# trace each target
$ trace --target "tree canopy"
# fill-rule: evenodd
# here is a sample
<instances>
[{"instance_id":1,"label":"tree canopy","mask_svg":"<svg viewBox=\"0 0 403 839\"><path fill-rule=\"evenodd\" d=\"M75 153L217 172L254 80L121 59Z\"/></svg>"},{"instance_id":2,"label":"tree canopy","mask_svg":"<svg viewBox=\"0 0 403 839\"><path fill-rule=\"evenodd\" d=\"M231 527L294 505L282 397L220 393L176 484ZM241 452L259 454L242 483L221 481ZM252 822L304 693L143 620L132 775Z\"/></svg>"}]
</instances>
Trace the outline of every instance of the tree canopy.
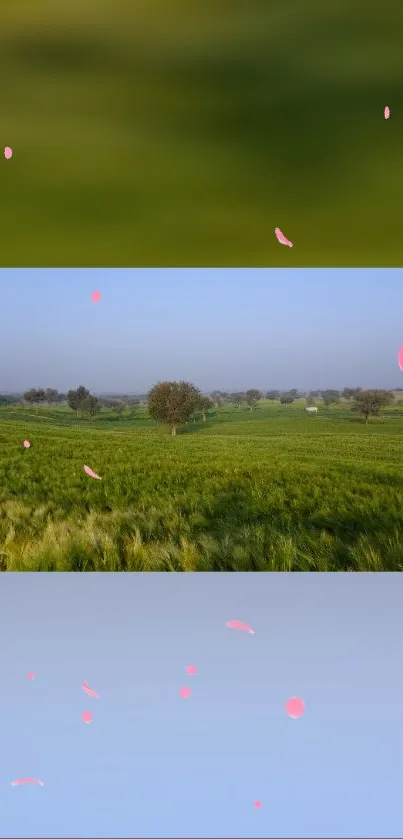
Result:
<instances>
[{"instance_id":1,"label":"tree canopy","mask_svg":"<svg viewBox=\"0 0 403 839\"><path fill-rule=\"evenodd\" d=\"M149 392L148 397L148 409L151 417L157 421L165 424L169 426L173 435L177 434L177 427L181 424L189 420L195 410L200 407L202 396L200 390L192 384L185 381L175 382L166 381L157 383Z\"/></svg>"},{"instance_id":2,"label":"tree canopy","mask_svg":"<svg viewBox=\"0 0 403 839\"><path fill-rule=\"evenodd\" d=\"M262 397L262 392L257 389L252 388L247 390L245 394L245 400L251 410L256 407L257 403Z\"/></svg>"},{"instance_id":3,"label":"tree canopy","mask_svg":"<svg viewBox=\"0 0 403 839\"><path fill-rule=\"evenodd\" d=\"M373 390L359 390L355 395L351 408L354 411L362 414L365 418L365 422L367 423L370 416L375 416L379 414L381 408L386 407L394 401L394 398L392 393L388 391L379 389L375 389Z\"/></svg>"}]
</instances>

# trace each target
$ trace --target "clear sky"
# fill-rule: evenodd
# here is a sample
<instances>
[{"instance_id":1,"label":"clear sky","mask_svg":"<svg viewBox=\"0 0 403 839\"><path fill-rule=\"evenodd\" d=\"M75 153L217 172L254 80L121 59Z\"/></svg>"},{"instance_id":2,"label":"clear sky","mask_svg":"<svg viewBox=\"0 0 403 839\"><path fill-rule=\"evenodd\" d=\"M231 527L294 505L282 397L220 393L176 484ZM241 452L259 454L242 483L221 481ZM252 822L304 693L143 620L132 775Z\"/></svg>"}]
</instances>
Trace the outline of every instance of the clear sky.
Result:
<instances>
[{"instance_id":1,"label":"clear sky","mask_svg":"<svg viewBox=\"0 0 403 839\"><path fill-rule=\"evenodd\" d=\"M249 269L112 269L19 270L0 270L0 391L20 391L33 386L54 387L62 391L83 384L92 391L145 392L159 380L189 380L203 390L284 389L292 388L307 389L355 387L399 387L403 381L397 365L397 352L403 341L403 271L399 269ZM90 294L97 289L103 294L100 302L93 304Z\"/></svg>"},{"instance_id":2,"label":"clear sky","mask_svg":"<svg viewBox=\"0 0 403 839\"><path fill-rule=\"evenodd\" d=\"M219 837L402 837L403 719L401 705L403 690L403 576L384 574L33 574L0 574L1 692L0 837L146 837ZM305 701L305 715L295 721L285 714L285 702L293 695ZM256 630L254 635L225 628L227 620L244 620ZM38 777L45 786L10 786L19 777ZM85 679L101 698L86 697L80 686ZM182 686L191 686L192 696L186 701L178 695ZM89 709L93 715L91 726L81 722L81 714ZM197 666L197 675L187 676L187 665ZM260 810L253 809L255 800L263 802Z\"/></svg>"}]
</instances>

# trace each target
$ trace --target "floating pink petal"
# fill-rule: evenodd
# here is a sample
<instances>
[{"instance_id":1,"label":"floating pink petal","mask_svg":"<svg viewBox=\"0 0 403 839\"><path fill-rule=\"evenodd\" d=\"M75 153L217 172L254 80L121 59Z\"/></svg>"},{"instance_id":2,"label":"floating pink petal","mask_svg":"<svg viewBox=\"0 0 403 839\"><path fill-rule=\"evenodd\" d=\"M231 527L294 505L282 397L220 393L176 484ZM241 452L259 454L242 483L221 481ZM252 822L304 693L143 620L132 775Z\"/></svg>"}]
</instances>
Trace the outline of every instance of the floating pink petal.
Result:
<instances>
[{"instance_id":1,"label":"floating pink petal","mask_svg":"<svg viewBox=\"0 0 403 839\"><path fill-rule=\"evenodd\" d=\"M181 687L180 694L181 698L186 699L190 697L191 695L191 689L187 687L183 687L182 689Z\"/></svg>"},{"instance_id":2,"label":"floating pink petal","mask_svg":"<svg viewBox=\"0 0 403 839\"><path fill-rule=\"evenodd\" d=\"M286 711L289 717L293 719L297 719L303 715L305 708L304 703L302 699L295 697L291 697L286 703Z\"/></svg>"},{"instance_id":3,"label":"floating pink petal","mask_svg":"<svg viewBox=\"0 0 403 839\"><path fill-rule=\"evenodd\" d=\"M390 115L390 108L387 106L385 106L384 111L384 117L385 119L389 119Z\"/></svg>"},{"instance_id":4,"label":"floating pink petal","mask_svg":"<svg viewBox=\"0 0 403 839\"><path fill-rule=\"evenodd\" d=\"M88 682L84 681L82 684L82 688L87 695L97 698L100 698L100 695L95 691L90 688Z\"/></svg>"},{"instance_id":5,"label":"floating pink petal","mask_svg":"<svg viewBox=\"0 0 403 839\"><path fill-rule=\"evenodd\" d=\"M101 298L101 294L100 291L96 290L91 294L91 298L94 303L95 303L99 302Z\"/></svg>"},{"instance_id":6,"label":"floating pink petal","mask_svg":"<svg viewBox=\"0 0 403 839\"><path fill-rule=\"evenodd\" d=\"M34 778L22 778L16 780L12 782L11 783L12 786L16 786L28 783L36 784L41 786L43 787L44 786L44 782L38 779Z\"/></svg>"},{"instance_id":7,"label":"floating pink petal","mask_svg":"<svg viewBox=\"0 0 403 839\"><path fill-rule=\"evenodd\" d=\"M29 678L27 679L33 680L34 678L34 674L33 672L29 672L27 676Z\"/></svg>"},{"instance_id":8,"label":"floating pink petal","mask_svg":"<svg viewBox=\"0 0 403 839\"><path fill-rule=\"evenodd\" d=\"M93 478L101 480L102 478L95 473L91 468L85 465L83 466L84 470L86 473L88 475Z\"/></svg>"},{"instance_id":9,"label":"floating pink petal","mask_svg":"<svg viewBox=\"0 0 403 839\"><path fill-rule=\"evenodd\" d=\"M275 233L276 237L279 242L280 243L289 247L293 247L293 243L285 237L281 230L277 227L275 229Z\"/></svg>"},{"instance_id":10,"label":"floating pink petal","mask_svg":"<svg viewBox=\"0 0 403 839\"><path fill-rule=\"evenodd\" d=\"M195 675L197 671L197 670L196 666L192 666L194 665L186 667L186 671L188 675Z\"/></svg>"},{"instance_id":11,"label":"floating pink petal","mask_svg":"<svg viewBox=\"0 0 403 839\"><path fill-rule=\"evenodd\" d=\"M398 355L398 363L400 370L402 370L403 372L403 345L402 345L399 350Z\"/></svg>"},{"instance_id":12,"label":"floating pink petal","mask_svg":"<svg viewBox=\"0 0 403 839\"><path fill-rule=\"evenodd\" d=\"M11 148L7 146L6 146L4 150L4 155L6 159L10 159L11 158L13 153Z\"/></svg>"},{"instance_id":13,"label":"floating pink petal","mask_svg":"<svg viewBox=\"0 0 403 839\"><path fill-rule=\"evenodd\" d=\"M262 806L262 802L260 801L255 801L253 807L254 805L254 808L258 809Z\"/></svg>"},{"instance_id":14,"label":"floating pink petal","mask_svg":"<svg viewBox=\"0 0 403 839\"><path fill-rule=\"evenodd\" d=\"M82 721L87 724L90 724L92 721L92 716L91 712L87 711L86 711L82 713Z\"/></svg>"},{"instance_id":15,"label":"floating pink petal","mask_svg":"<svg viewBox=\"0 0 403 839\"><path fill-rule=\"evenodd\" d=\"M231 620L226 623L227 627L231 629L236 629L248 632L250 634L255 634L253 629L248 625L247 624L237 620Z\"/></svg>"},{"instance_id":16,"label":"floating pink petal","mask_svg":"<svg viewBox=\"0 0 403 839\"><path fill-rule=\"evenodd\" d=\"M23 445L25 449L30 448L31 444L30 443L28 440L24 440Z\"/></svg>"}]
</instances>

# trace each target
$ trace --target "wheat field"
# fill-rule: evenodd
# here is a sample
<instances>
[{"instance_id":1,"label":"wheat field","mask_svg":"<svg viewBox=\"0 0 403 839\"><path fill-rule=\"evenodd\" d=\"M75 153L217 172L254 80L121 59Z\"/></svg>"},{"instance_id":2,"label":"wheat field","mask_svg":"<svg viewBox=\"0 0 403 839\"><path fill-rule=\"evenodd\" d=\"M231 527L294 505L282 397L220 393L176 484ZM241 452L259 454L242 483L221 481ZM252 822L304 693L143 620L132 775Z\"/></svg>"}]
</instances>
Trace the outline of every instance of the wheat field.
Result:
<instances>
[{"instance_id":1,"label":"wheat field","mask_svg":"<svg viewBox=\"0 0 403 839\"><path fill-rule=\"evenodd\" d=\"M135 417L118 419L104 409L94 422L78 421L68 409L0 409L0 568L4 571L401 571L403 566L403 420L396 405L366 425L343 405L321 409L318 417L307 416L302 401L289 406L263 401L258 410L251 412L229 406L216 410L206 421L186 424L176 438L152 421L144 408ZM84 463L102 477L98 482L84 474ZM31 448L23 449L24 438L30 440Z\"/></svg>"}]
</instances>

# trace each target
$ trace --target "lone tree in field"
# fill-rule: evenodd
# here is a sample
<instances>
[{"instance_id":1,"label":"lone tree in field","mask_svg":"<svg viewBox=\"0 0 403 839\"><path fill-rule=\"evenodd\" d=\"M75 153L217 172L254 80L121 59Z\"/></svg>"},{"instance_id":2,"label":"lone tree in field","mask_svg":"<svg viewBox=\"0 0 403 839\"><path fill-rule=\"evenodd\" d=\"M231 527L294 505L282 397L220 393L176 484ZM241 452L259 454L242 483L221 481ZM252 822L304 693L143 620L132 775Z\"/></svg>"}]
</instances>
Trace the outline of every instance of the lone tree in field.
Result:
<instances>
[{"instance_id":1,"label":"lone tree in field","mask_svg":"<svg viewBox=\"0 0 403 839\"><path fill-rule=\"evenodd\" d=\"M283 404L289 404L293 403L295 397L294 397L292 392L291 391L289 392L285 392L281 393L280 398L280 403Z\"/></svg>"},{"instance_id":2,"label":"lone tree in field","mask_svg":"<svg viewBox=\"0 0 403 839\"><path fill-rule=\"evenodd\" d=\"M90 391L81 385L75 390L69 390L67 394L67 400L68 404L71 409L76 411L77 418L81 417L82 411L82 402L90 396Z\"/></svg>"},{"instance_id":3,"label":"lone tree in field","mask_svg":"<svg viewBox=\"0 0 403 839\"><path fill-rule=\"evenodd\" d=\"M38 406L44 402L46 398L45 391L43 388L32 388L23 394L23 399L29 403L35 406L37 414L38 412Z\"/></svg>"},{"instance_id":4,"label":"lone tree in field","mask_svg":"<svg viewBox=\"0 0 403 839\"><path fill-rule=\"evenodd\" d=\"M159 382L149 391L148 398L148 409L150 416L158 422L164 423L170 427L172 435L176 435L178 425L184 423L189 420L195 410L199 408L202 396L199 390L193 385L184 381L178 382Z\"/></svg>"},{"instance_id":5,"label":"lone tree in field","mask_svg":"<svg viewBox=\"0 0 403 839\"><path fill-rule=\"evenodd\" d=\"M58 391L55 389L51 388L47 388L45 392L45 397L48 404L49 405L56 403L58 400Z\"/></svg>"},{"instance_id":6,"label":"lone tree in field","mask_svg":"<svg viewBox=\"0 0 403 839\"><path fill-rule=\"evenodd\" d=\"M112 404L112 411L119 417L117 418L121 418L126 408L125 402L121 401L117 401Z\"/></svg>"},{"instance_id":7,"label":"lone tree in field","mask_svg":"<svg viewBox=\"0 0 403 839\"><path fill-rule=\"evenodd\" d=\"M100 407L99 400L95 397L90 394L83 399L80 406L80 410L81 414L87 415L91 421L96 414L100 411Z\"/></svg>"},{"instance_id":8,"label":"lone tree in field","mask_svg":"<svg viewBox=\"0 0 403 839\"><path fill-rule=\"evenodd\" d=\"M355 397L358 392L359 394L362 390L362 388L344 388L342 392L342 397L348 400L349 400Z\"/></svg>"},{"instance_id":9,"label":"lone tree in field","mask_svg":"<svg viewBox=\"0 0 403 839\"><path fill-rule=\"evenodd\" d=\"M251 411L255 408L262 396L261 392L256 389L248 389L245 394L245 400L249 407Z\"/></svg>"},{"instance_id":10,"label":"lone tree in field","mask_svg":"<svg viewBox=\"0 0 403 839\"><path fill-rule=\"evenodd\" d=\"M245 402L245 393L243 392L235 392L237 393L233 393L229 394L229 401L235 404L236 408L239 409L241 405Z\"/></svg>"},{"instance_id":11,"label":"lone tree in field","mask_svg":"<svg viewBox=\"0 0 403 839\"><path fill-rule=\"evenodd\" d=\"M340 392L335 390L326 390L321 392L321 394L324 404L327 406L338 403L340 399Z\"/></svg>"},{"instance_id":12,"label":"lone tree in field","mask_svg":"<svg viewBox=\"0 0 403 839\"><path fill-rule=\"evenodd\" d=\"M221 391L215 390L217 391L213 391L210 395L213 401L216 408L217 408L221 407L223 400L223 396L226 396Z\"/></svg>"},{"instance_id":13,"label":"lone tree in field","mask_svg":"<svg viewBox=\"0 0 403 839\"><path fill-rule=\"evenodd\" d=\"M202 415L203 421L206 422L207 416L209 410L214 407L214 403L212 399L208 396L202 396L198 408Z\"/></svg>"},{"instance_id":14,"label":"lone tree in field","mask_svg":"<svg viewBox=\"0 0 403 839\"><path fill-rule=\"evenodd\" d=\"M373 390L363 390L356 393L351 408L354 411L362 414L365 418L365 423L367 423L370 416L375 416L379 414L381 408L388 407L394 400L393 394L388 391L376 389Z\"/></svg>"}]
</instances>

